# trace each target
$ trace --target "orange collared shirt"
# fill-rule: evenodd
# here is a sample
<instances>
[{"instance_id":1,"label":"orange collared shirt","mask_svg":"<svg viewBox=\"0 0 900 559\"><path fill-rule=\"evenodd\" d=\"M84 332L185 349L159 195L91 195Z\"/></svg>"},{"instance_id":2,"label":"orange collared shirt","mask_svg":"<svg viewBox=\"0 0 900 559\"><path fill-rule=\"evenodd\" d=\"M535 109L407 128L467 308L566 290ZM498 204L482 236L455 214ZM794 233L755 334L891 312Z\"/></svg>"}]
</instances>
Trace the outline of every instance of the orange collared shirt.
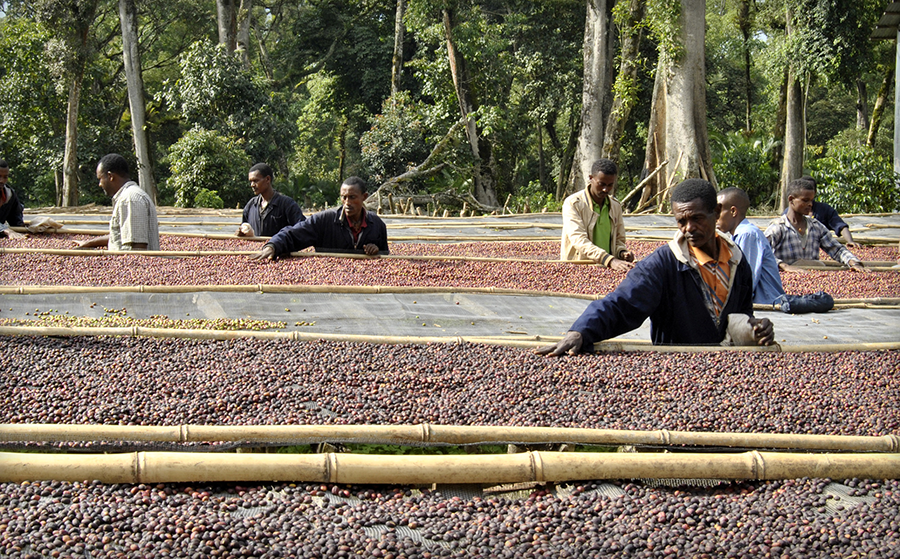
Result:
<instances>
[{"instance_id":1,"label":"orange collared shirt","mask_svg":"<svg viewBox=\"0 0 900 559\"><path fill-rule=\"evenodd\" d=\"M718 260L715 260L700 249L689 245L692 256L697 263L703 281L706 287L704 294L708 307L714 311L717 318L727 299L729 293L730 267L729 261L732 255L730 248L723 239L717 237L719 252Z\"/></svg>"}]
</instances>

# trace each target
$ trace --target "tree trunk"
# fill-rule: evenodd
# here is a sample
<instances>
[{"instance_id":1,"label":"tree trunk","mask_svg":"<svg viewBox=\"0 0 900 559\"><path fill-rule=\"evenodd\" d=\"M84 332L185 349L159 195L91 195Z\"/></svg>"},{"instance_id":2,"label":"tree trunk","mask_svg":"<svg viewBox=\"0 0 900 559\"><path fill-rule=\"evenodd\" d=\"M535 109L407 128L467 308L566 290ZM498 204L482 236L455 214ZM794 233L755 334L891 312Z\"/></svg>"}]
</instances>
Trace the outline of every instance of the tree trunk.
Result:
<instances>
[{"instance_id":1,"label":"tree trunk","mask_svg":"<svg viewBox=\"0 0 900 559\"><path fill-rule=\"evenodd\" d=\"M577 147L578 132L580 128L580 123L577 119L578 113L574 107L570 113L569 124L569 136L568 141L560 156L560 169L557 183L556 200L560 202L564 198L570 175L575 165L574 155Z\"/></svg>"},{"instance_id":2,"label":"tree trunk","mask_svg":"<svg viewBox=\"0 0 900 559\"><path fill-rule=\"evenodd\" d=\"M345 177L346 157L346 137L349 124L348 118L345 116L342 121L339 136L339 179L342 184Z\"/></svg>"},{"instance_id":3,"label":"tree trunk","mask_svg":"<svg viewBox=\"0 0 900 559\"><path fill-rule=\"evenodd\" d=\"M67 118L65 148L63 166L64 177L63 182L62 207L78 206L79 199L78 178L77 143L78 130L77 126L83 75L83 65L73 72L69 79L69 89L67 107Z\"/></svg>"},{"instance_id":4,"label":"tree trunk","mask_svg":"<svg viewBox=\"0 0 900 559\"><path fill-rule=\"evenodd\" d=\"M891 67L887 69L878 93L874 107L866 141L866 145L871 148L874 148L876 139L890 91L890 87L891 83L894 79L894 68Z\"/></svg>"},{"instance_id":5,"label":"tree trunk","mask_svg":"<svg viewBox=\"0 0 900 559\"><path fill-rule=\"evenodd\" d=\"M490 143L481 137L473 114L477 108L474 92L470 89L470 78L464 58L457 48L452 33L455 24L453 10L449 7L443 9L443 22L448 51L448 57L451 74L458 99L461 116L465 122L465 131L473 156L473 172L474 196L483 205L497 207L498 203L494 187L493 168L493 157Z\"/></svg>"},{"instance_id":6,"label":"tree trunk","mask_svg":"<svg viewBox=\"0 0 900 559\"><path fill-rule=\"evenodd\" d=\"M745 131L748 135L752 130L752 92L751 69L750 44L752 25L752 21L750 12L752 7L752 0L741 0L738 9L737 19L738 25L742 35L742 46L744 63L745 97Z\"/></svg>"},{"instance_id":7,"label":"tree trunk","mask_svg":"<svg viewBox=\"0 0 900 559\"><path fill-rule=\"evenodd\" d=\"M402 76L404 55L403 51L404 33L405 29L404 20L407 4L407 0L397 0L397 5L395 19L395 30L394 45L392 61L391 88L391 96L395 97L401 89Z\"/></svg>"},{"instance_id":8,"label":"tree trunk","mask_svg":"<svg viewBox=\"0 0 900 559\"><path fill-rule=\"evenodd\" d=\"M791 181L803 176L803 168L806 136L805 135L805 98L802 80L796 75L796 71L792 67L788 73L786 104L786 113L784 143L784 151L781 171L780 184L779 212L783 211L787 206L786 188Z\"/></svg>"},{"instance_id":9,"label":"tree trunk","mask_svg":"<svg viewBox=\"0 0 900 559\"><path fill-rule=\"evenodd\" d=\"M216 0L217 12L217 22L219 43L225 45L229 53L233 52L236 47L237 23L237 12L235 4L235 0Z\"/></svg>"},{"instance_id":10,"label":"tree trunk","mask_svg":"<svg viewBox=\"0 0 900 559\"><path fill-rule=\"evenodd\" d=\"M545 156L543 146L543 128L541 124L537 123L537 138L539 173L539 183L542 191L544 189L546 182Z\"/></svg>"},{"instance_id":11,"label":"tree trunk","mask_svg":"<svg viewBox=\"0 0 900 559\"><path fill-rule=\"evenodd\" d=\"M618 162L623 133L632 109L636 101L636 84L639 65L639 54L642 31L641 23L644 18L646 0L631 0L628 19L623 24L620 30L621 42L621 60L615 88L616 93L613 100L609 118L606 125L603 143L602 156Z\"/></svg>"},{"instance_id":12,"label":"tree trunk","mask_svg":"<svg viewBox=\"0 0 900 559\"><path fill-rule=\"evenodd\" d=\"M860 79L856 79L857 93L857 101L856 106L857 118L856 125L858 130L863 131L867 131L869 128L869 120L867 100L867 90L866 83Z\"/></svg>"},{"instance_id":13,"label":"tree trunk","mask_svg":"<svg viewBox=\"0 0 900 559\"><path fill-rule=\"evenodd\" d=\"M576 192L585 187L592 163L603 155L604 118L609 112L611 97L612 71L615 53L611 13L613 0L586 0L585 32L583 42L583 80L581 125L575 157L567 192Z\"/></svg>"},{"instance_id":14,"label":"tree trunk","mask_svg":"<svg viewBox=\"0 0 900 559\"><path fill-rule=\"evenodd\" d=\"M645 165L648 172L654 170L663 159L669 162L664 171L659 173L656 178L648 183L653 194L685 179L699 177L716 184L712 166L706 121L705 32L705 0L681 0L682 9L678 21L679 32L677 38L683 46L683 53L676 59L661 52L657 74ZM665 196L660 202L660 210L669 207Z\"/></svg>"},{"instance_id":15,"label":"tree trunk","mask_svg":"<svg viewBox=\"0 0 900 559\"><path fill-rule=\"evenodd\" d=\"M250 40L251 20L252 0L241 0L236 15L236 27L235 50L239 55L245 69L250 69L250 59L249 55L250 49Z\"/></svg>"},{"instance_id":16,"label":"tree trunk","mask_svg":"<svg viewBox=\"0 0 900 559\"><path fill-rule=\"evenodd\" d=\"M139 44L137 12L135 0L119 0L119 12L123 44L123 53L134 142L137 161L139 186L147 192L155 204L157 196L156 187L152 171L151 153L146 125L146 117L143 80Z\"/></svg>"}]
</instances>

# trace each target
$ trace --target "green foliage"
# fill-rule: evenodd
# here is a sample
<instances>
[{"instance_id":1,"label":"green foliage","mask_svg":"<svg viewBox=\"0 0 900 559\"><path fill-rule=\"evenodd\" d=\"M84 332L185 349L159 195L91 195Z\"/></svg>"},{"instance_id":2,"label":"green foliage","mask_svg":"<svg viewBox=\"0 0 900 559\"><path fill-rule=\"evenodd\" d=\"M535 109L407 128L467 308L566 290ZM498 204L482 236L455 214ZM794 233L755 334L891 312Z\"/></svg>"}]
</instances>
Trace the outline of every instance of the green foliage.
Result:
<instances>
[{"instance_id":1,"label":"green foliage","mask_svg":"<svg viewBox=\"0 0 900 559\"><path fill-rule=\"evenodd\" d=\"M662 66L667 67L679 60L684 55L684 47L679 39L683 32L681 20L681 0L648 0L646 13L648 25L659 46L659 56Z\"/></svg>"},{"instance_id":2,"label":"green foliage","mask_svg":"<svg viewBox=\"0 0 900 559\"><path fill-rule=\"evenodd\" d=\"M562 208L562 201L555 200L555 193L551 193L544 191L538 181L532 181L526 186L519 189L517 193L510 198L509 207L514 211L522 211L527 206L531 212L538 212L545 208L550 212L559 212Z\"/></svg>"},{"instance_id":3,"label":"green foliage","mask_svg":"<svg viewBox=\"0 0 900 559\"><path fill-rule=\"evenodd\" d=\"M269 93L265 85L242 66L238 58L228 53L222 45L215 45L207 40L201 40L191 46L180 61L181 78L176 81L168 81L160 97L178 110L187 126L219 131L222 135L243 139L246 153L255 161L267 161L276 162L286 158L296 131L290 109L289 96Z\"/></svg>"},{"instance_id":4,"label":"green foliage","mask_svg":"<svg viewBox=\"0 0 900 559\"><path fill-rule=\"evenodd\" d=\"M857 213L890 212L900 210L900 174L894 172L892 163L889 159L879 156L872 149L864 147L830 149L829 155L810 161L809 165L813 176L817 181L817 199L832 205L840 213Z\"/></svg>"},{"instance_id":5,"label":"green foliage","mask_svg":"<svg viewBox=\"0 0 900 559\"><path fill-rule=\"evenodd\" d=\"M224 203L221 197L215 192L202 187L194 198L193 206L199 208L211 208L220 209L224 208Z\"/></svg>"},{"instance_id":6,"label":"green foliage","mask_svg":"<svg viewBox=\"0 0 900 559\"><path fill-rule=\"evenodd\" d=\"M711 132L714 171L720 188L735 186L747 191L752 206L766 205L771 203L778 189L778 173L772 164L774 152L778 144L774 139L756 134L748 135L739 131L726 134Z\"/></svg>"},{"instance_id":7,"label":"green foliage","mask_svg":"<svg viewBox=\"0 0 900 559\"><path fill-rule=\"evenodd\" d=\"M248 190L246 186L246 174L251 162L243 150L243 142L237 138L223 136L216 132L196 128L189 131L177 142L171 146L168 156L168 162L171 166L172 176L166 183L165 188L175 193L175 205L179 207L188 207L195 202L203 190L215 193L220 197L225 207L241 207L248 197Z\"/></svg>"},{"instance_id":8,"label":"green foliage","mask_svg":"<svg viewBox=\"0 0 900 559\"><path fill-rule=\"evenodd\" d=\"M401 92L395 97L385 100L381 113L373 118L371 128L360 137L362 159L371 170L374 178L380 182L397 175L422 162L430 152L426 142L427 132L417 105L413 103L407 93Z\"/></svg>"},{"instance_id":9,"label":"green foliage","mask_svg":"<svg viewBox=\"0 0 900 559\"><path fill-rule=\"evenodd\" d=\"M25 205L55 205L55 189L53 169L61 167L64 146L65 114L58 109L65 106L65 96L57 89L44 54L44 45L50 36L40 25L24 19L2 18L0 22L0 112L0 156L8 162L11 168L11 185Z\"/></svg>"}]
</instances>

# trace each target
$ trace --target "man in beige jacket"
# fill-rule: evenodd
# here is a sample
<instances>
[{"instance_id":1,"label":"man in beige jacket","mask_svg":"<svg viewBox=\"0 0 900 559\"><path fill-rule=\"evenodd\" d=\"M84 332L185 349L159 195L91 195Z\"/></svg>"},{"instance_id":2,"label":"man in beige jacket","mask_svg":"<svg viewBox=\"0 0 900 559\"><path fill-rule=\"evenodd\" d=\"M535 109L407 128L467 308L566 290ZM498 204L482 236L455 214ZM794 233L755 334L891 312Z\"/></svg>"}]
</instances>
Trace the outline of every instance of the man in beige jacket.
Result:
<instances>
[{"instance_id":1,"label":"man in beige jacket","mask_svg":"<svg viewBox=\"0 0 900 559\"><path fill-rule=\"evenodd\" d=\"M617 165L609 159L598 159L592 166L587 187L583 190L568 197L563 204L563 225L560 256L560 260L590 260L615 270L627 271L633 268L634 256L626 247L625 231L621 205L611 194L614 190L617 178Z\"/></svg>"}]
</instances>

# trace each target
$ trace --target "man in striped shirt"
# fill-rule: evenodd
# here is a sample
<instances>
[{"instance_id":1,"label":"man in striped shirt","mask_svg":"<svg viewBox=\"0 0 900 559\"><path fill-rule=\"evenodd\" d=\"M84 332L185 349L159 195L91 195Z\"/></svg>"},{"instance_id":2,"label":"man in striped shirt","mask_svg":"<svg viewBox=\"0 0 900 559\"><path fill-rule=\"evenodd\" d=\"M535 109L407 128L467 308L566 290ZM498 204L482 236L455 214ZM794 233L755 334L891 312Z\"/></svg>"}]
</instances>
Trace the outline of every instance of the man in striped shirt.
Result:
<instances>
[{"instance_id":1,"label":"man in striped shirt","mask_svg":"<svg viewBox=\"0 0 900 559\"><path fill-rule=\"evenodd\" d=\"M765 231L765 235L771 244L780 269L786 271L792 271L789 266L803 260L819 260L819 252L820 248L836 260L856 271L864 272L868 271L859 259L832 236L829 230L813 217L809 216L816 193L815 184L803 179L798 179L790 182L787 189L788 203L788 213L773 220Z\"/></svg>"}]
</instances>

